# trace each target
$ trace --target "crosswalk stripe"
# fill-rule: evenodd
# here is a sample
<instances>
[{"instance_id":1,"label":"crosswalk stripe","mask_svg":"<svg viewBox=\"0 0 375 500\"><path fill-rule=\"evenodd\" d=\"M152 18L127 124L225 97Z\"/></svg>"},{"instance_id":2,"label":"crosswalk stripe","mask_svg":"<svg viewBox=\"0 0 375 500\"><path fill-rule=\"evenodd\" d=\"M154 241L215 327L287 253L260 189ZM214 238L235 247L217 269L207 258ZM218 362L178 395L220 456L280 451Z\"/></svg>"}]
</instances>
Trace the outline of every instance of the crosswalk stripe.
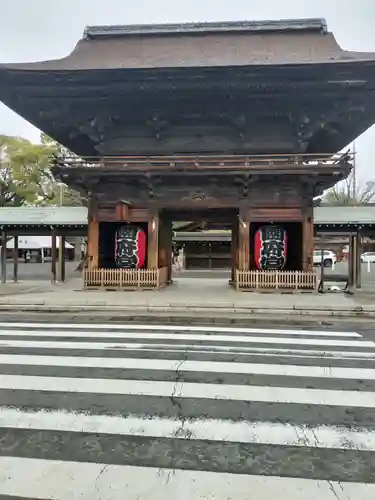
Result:
<instances>
[{"instance_id":1,"label":"crosswalk stripe","mask_svg":"<svg viewBox=\"0 0 375 500\"><path fill-rule=\"evenodd\" d=\"M123 350L139 350L140 352L153 352L162 349L164 353L168 352L173 353L189 352L201 354L207 354L230 353L239 356L266 356L275 357L286 356L300 359L305 357L310 358L323 358L354 359L363 358L369 360L375 359L375 351L337 351L309 349L278 348L272 347L267 348L249 347L243 346L239 347L210 345L209 348L204 349L204 345L194 346L187 344L180 344L176 345L170 344L132 344L122 343Z\"/></svg>"},{"instance_id":2,"label":"crosswalk stripe","mask_svg":"<svg viewBox=\"0 0 375 500\"><path fill-rule=\"evenodd\" d=\"M152 333L146 337L139 333L142 330L136 330L136 334L132 329L99 331L74 330L67 330L51 329L47 327L38 329L19 329L15 330L9 329L0 329L0 338L5 336L22 337L43 337L96 338L101 338L105 337L121 339L122 338L177 338L191 340L198 338L193 335L199 333L197 330L191 332L184 330L177 330L167 337L163 336L159 337ZM200 338L205 339L237 341L250 338L260 334L269 337L272 335L282 335L290 337L304 337L325 338L358 339L362 337L357 333L345 332L341 333L337 332L323 331L301 331L286 330L270 331L264 332L259 329L254 329L237 332L232 331L224 332L219 331L209 332L200 332Z\"/></svg>"},{"instance_id":3,"label":"crosswalk stripe","mask_svg":"<svg viewBox=\"0 0 375 500\"><path fill-rule=\"evenodd\" d=\"M76 492L83 492L78 496L84 500L150 500L195 500L209 498L216 500L248 500L250 495L257 500L269 500L274 498L306 500L327 500L338 499L373 500L375 496L375 484L361 484L346 482L313 480L307 479L235 474L230 474L201 471L178 470L111 465L100 463L85 463L9 457L0 457L0 472L6 479L0 489L3 494L11 495L32 496L43 500L48 499L71 500L78 497Z\"/></svg>"},{"instance_id":4,"label":"crosswalk stripe","mask_svg":"<svg viewBox=\"0 0 375 500\"><path fill-rule=\"evenodd\" d=\"M368 392L304 389L279 387L227 385L196 383L180 383L160 381L153 381L102 379L46 377L42 376L0 375L0 389L40 391L74 392L98 394L114 394L184 398L214 399L252 401L295 403L338 406L375 408L375 398L374 393Z\"/></svg>"},{"instance_id":5,"label":"crosswalk stripe","mask_svg":"<svg viewBox=\"0 0 375 500\"><path fill-rule=\"evenodd\" d=\"M160 343L156 344L122 343L122 349L116 349L119 355L128 353L138 351L140 359L143 353L149 353L157 354L161 352L173 354L180 356L188 355L192 354L217 356L221 354L245 358L251 356L273 358L286 357L298 360L306 359L325 360L329 360L332 364L336 361L344 360L367 361L375 361L375 350L354 351L348 350L343 351L337 350L323 350L312 348L304 349L269 347L242 346L240 347L234 347L230 345L211 345L205 348L204 344L200 345L180 344L168 344ZM9 352L10 349L12 354L16 348L20 352L30 351L30 348L18 347L3 347L0 341L0 352ZM71 356L74 350L74 345L69 351L69 355L61 348L57 349L60 357ZM44 350L39 347L32 348L34 353L29 356L35 355L35 352ZM112 350L110 346L107 350Z\"/></svg>"},{"instance_id":6,"label":"crosswalk stripe","mask_svg":"<svg viewBox=\"0 0 375 500\"><path fill-rule=\"evenodd\" d=\"M146 330L154 332L209 332L210 334L221 333L233 333L237 334L246 333L257 333L266 335L270 333L284 335L300 335L304 336L313 335L336 336L361 337L360 333L349 331L313 330L297 329L280 329L274 328L270 329L262 328L220 327L214 325L210 326L196 326L188 325L184 326L176 325L158 325L148 324L145 329L145 325L109 323L111 324L80 323L0 323L0 329L3 330L19 328L29 331L32 329L42 330L46 329L57 330L87 330L92 331L99 330L99 332L120 330L123 331L144 331Z\"/></svg>"},{"instance_id":7,"label":"crosswalk stripe","mask_svg":"<svg viewBox=\"0 0 375 500\"><path fill-rule=\"evenodd\" d=\"M100 416L80 413L61 411L50 411L28 412L0 407L0 427L11 427L21 429L52 430L59 430L73 432L96 433L170 438L181 439L190 439L231 442L256 443L290 446L307 446L321 448L358 449L369 451L375 451L375 431L351 430L343 427L331 426L318 426L314 427L268 422L238 422L213 419L201 419L181 422L180 420L155 417L151 418L132 416L126 418L115 416Z\"/></svg>"},{"instance_id":8,"label":"crosswalk stripe","mask_svg":"<svg viewBox=\"0 0 375 500\"><path fill-rule=\"evenodd\" d=\"M213 338L211 336L197 335L191 336L179 335L177 340L173 334L155 334L155 336L151 334L130 334L126 333L124 337L140 340L148 339L153 340L159 339L166 340L177 341L181 339L186 340L209 343L213 341L254 344L277 344L323 346L354 347L359 348L370 348L375 349L375 342L362 340L355 341L345 340L305 339L270 337L265 338L261 337L239 337L232 339L227 337ZM124 345L120 342L114 342L110 340L106 342L98 342L62 341L58 340L54 341L49 341L35 340L31 341L23 340L0 340L0 346L27 347L59 348L72 349L97 349L101 350L109 347L119 349Z\"/></svg>"},{"instance_id":9,"label":"crosswalk stripe","mask_svg":"<svg viewBox=\"0 0 375 500\"><path fill-rule=\"evenodd\" d=\"M0 484L0 495L40 498L124 499L145 500L210 498L218 500L254 498L268 500L277 496L281 498L360 500L372 500L375 496L375 343L356 332L336 332L323 328L314 330L238 328L160 325L0 323Z\"/></svg>"},{"instance_id":10,"label":"crosswalk stripe","mask_svg":"<svg viewBox=\"0 0 375 500\"><path fill-rule=\"evenodd\" d=\"M221 362L211 361L184 361L182 365L180 360L156 359L124 358L105 358L67 357L28 355L0 355L0 364L16 364L42 366L109 368L167 371L202 372L212 372L234 374L256 374L301 377L310 377L346 379L352 379L375 380L375 369L353 368L345 368L329 366L311 366L252 363Z\"/></svg>"}]
</instances>

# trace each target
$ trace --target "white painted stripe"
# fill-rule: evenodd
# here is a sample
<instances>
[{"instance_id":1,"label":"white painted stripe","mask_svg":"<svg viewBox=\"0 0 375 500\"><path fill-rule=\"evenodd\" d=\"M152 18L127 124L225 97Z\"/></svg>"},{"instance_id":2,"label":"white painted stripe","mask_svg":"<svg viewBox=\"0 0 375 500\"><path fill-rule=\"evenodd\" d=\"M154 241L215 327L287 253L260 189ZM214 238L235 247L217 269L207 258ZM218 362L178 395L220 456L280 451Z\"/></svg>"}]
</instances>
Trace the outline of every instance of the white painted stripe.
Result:
<instances>
[{"instance_id":1,"label":"white painted stripe","mask_svg":"<svg viewBox=\"0 0 375 500\"><path fill-rule=\"evenodd\" d=\"M109 434L200 440L291 446L375 451L375 431L370 431L358 429L350 430L344 427L326 426L306 427L308 426L266 422L253 422L245 421L235 422L228 420L209 419L185 421L163 418L155 418L131 416L127 418L116 416L105 416L63 411L50 411L28 412L7 408L0 408L0 427L10 428Z\"/></svg>"},{"instance_id":2,"label":"white painted stripe","mask_svg":"<svg viewBox=\"0 0 375 500\"><path fill-rule=\"evenodd\" d=\"M254 348L244 348L240 349L223 346L213 346L212 348L203 350L204 346L200 346L200 348L192 347L187 345L183 348L179 349L170 349L168 343L163 348L163 352L174 353L185 353L188 348L190 352L200 354L215 354L219 353L226 354L234 354L237 356L250 356L259 357L263 356L268 357L282 357L312 359L323 358L330 358L332 361L337 360L358 360L362 357L364 361L371 361L375 360L375 352L336 351L299 350L289 349L270 349L262 348L258 349ZM156 349L149 349L149 344L144 345L140 345L139 349L143 352L154 352ZM162 347L159 343L157 351Z\"/></svg>"},{"instance_id":3,"label":"white painted stripe","mask_svg":"<svg viewBox=\"0 0 375 500\"><path fill-rule=\"evenodd\" d=\"M241 333L255 333L266 334L270 332L277 334L289 334L310 335L320 334L318 332L327 332L327 334L339 336L355 336L362 337L362 335L351 331L335 332L328 330L314 330L294 329L254 328L232 327L202 326L158 325L119 324L117 323L103 324L87 323L83 324L73 323L8 323L0 323L0 328L8 329L10 328L41 329L50 328L59 329L90 330L122 330L145 331L167 331L178 332L182 331L189 332L202 332Z\"/></svg>"},{"instance_id":4,"label":"white painted stripe","mask_svg":"<svg viewBox=\"0 0 375 500\"><path fill-rule=\"evenodd\" d=\"M71 367L94 368L111 368L145 370L185 371L190 372L212 372L224 374L248 374L322 378L339 379L350 379L375 380L375 369L333 367L267 364L206 361L186 361L162 359L122 358L71 357L20 355L0 355L0 364L33 366Z\"/></svg>"},{"instance_id":5,"label":"white painted stripe","mask_svg":"<svg viewBox=\"0 0 375 500\"><path fill-rule=\"evenodd\" d=\"M309 349L277 348L271 347L264 348L254 347L246 347L234 348L231 346L221 346L209 345L206 350L204 345L199 345L200 351L195 348L198 346L192 346L188 344L174 345L174 349L170 349L170 352L184 352L190 348L191 352L199 352L207 354L221 352L239 355L256 355L283 356L308 357L317 357L346 359L347 355L355 359L362 358L365 360L375 360L375 351L336 351ZM139 349L146 351L162 350L167 353L170 344L139 344ZM130 349L137 344L125 344Z\"/></svg>"},{"instance_id":6,"label":"white painted stripe","mask_svg":"<svg viewBox=\"0 0 375 500\"><path fill-rule=\"evenodd\" d=\"M207 354L215 354L219 353L251 356L272 356L276 357L280 356L295 357L300 358L300 357L316 359L322 357L326 358L355 359L362 358L365 360L375 360L375 351L364 352L364 351L324 351L313 349L297 349L287 348L287 349L268 347L269 348L246 347L247 346L236 347L221 345L216 346L211 344L209 346L185 344L154 344L150 343L144 344L123 343L123 346L130 350L139 350L148 352L152 352L156 350L163 350L163 352L184 353L188 351L192 353Z\"/></svg>"},{"instance_id":7,"label":"white painted stripe","mask_svg":"<svg viewBox=\"0 0 375 500\"><path fill-rule=\"evenodd\" d=\"M104 338L108 337L117 338L140 338L139 333L130 335L131 329L121 331L119 330L111 331L113 330L93 331L89 328L86 330L58 330L53 328L49 325L45 325L44 329L0 329L0 336L37 336L60 337L89 338ZM276 334L280 335L301 336L307 337L311 336L316 337L321 337L362 338L362 336L353 332L306 331L298 330L275 330L271 329L267 330L257 329L252 329L255 331L243 331L243 328L238 331L224 332L222 333L231 333L231 335L223 336L218 335L220 332L208 330L206 335L206 331L197 330L197 332L216 340L220 337L235 341L238 339L237 334L247 333L249 335L253 334L272 335ZM173 333L174 338L194 338L193 335L186 336L182 335L179 330ZM151 337L156 338L154 333L148 333ZM242 336L241 338L250 338Z\"/></svg>"},{"instance_id":8,"label":"white painted stripe","mask_svg":"<svg viewBox=\"0 0 375 500\"><path fill-rule=\"evenodd\" d=\"M321 351L313 349L311 350L285 349L263 348L233 348L229 346L213 346L207 349L202 346L199 348L189 345L179 345L180 349L170 349L168 344L155 344L153 348L149 348L150 345L153 346L153 344L125 344L126 350L140 350L143 352L153 352L156 350L165 352L185 354L187 350L192 353L203 354L215 354L219 353L230 354L234 354L237 356L258 356L281 357L317 359L322 357L334 360L357 360L361 359L365 361L371 361L375 360L375 352L339 351Z\"/></svg>"},{"instance_id":9,"label":"white painted stripe","mask_svg":"<svg viewBox=\"0 0 375 500\"><path fill-rule=\"evenodd\" d=\"M322 378L375 380L375 370L371 369L315 366L286 365L245 363L193 361L185 361L179 368L180 371L199 372L214 372L232 374L274 375L281 376Z\"/></svg>"},{"instance_id":10,"label":"white painted stripe","mask_svg":"<svg viewBox=\"0 0 375 500\"><path fill-rule=\"evenodd\" d=\"M279 348L270 347L266 348L261 347L241 347L241 352L243 350L246 355L259 353L260 356L265 353L269 353L274 354L278 356L283 355L288 355L288 353L296 355L311 355L315 354L317 357L334 358L341 358L349 355L355 358L363 358L366 360L373 360L375 355L375 351L346 351L307 349ZM232 352L230 346L227 351ZM237 355L237 351L234 351L233 353ZM220 346L217 348L220 349Z\"/></svg>"},{"instance_id":11,"label":"white painted stripe","mask_svg":"<svg viewBox=\"0 0 375 500\"><path fill-rule=\"evenodd\" d=\"M375 394L370 392L308 389L260 386L250 386L191 383L108 379L65 378L13 375L0 375L0 389L43 391L129 395L171 397L171 396L185 398L231 400L307 404L375 408Z\"/></svg>"},{"instance_id":12,"label":"white painted stripe","mask_svg":"<svg viewBox=\"0 0 375 500\"><path fill-rule=\"evenodd\" d=\"M192 345L195 341L206 342L208 346L211 341L224 341L236 343L245 343L254 344L258 343L265 344L311 345L324 346L355 347L366 347L375 349L375 342L369 341L362 341L315 339L311 339L291 338L289 339L277 337L237 337L217 336L214 338L208 335L195 335L179 335L179 339L193 341ZM77 349L121 349L124 345L119 342L104 341L106 338L102 338L103 342L85 342L53 341L49 341L35 340L31 341L19 340L0 340L0 347L27 347ZM175 334L127 334L123 337L138 339L147 339L176 340Z\"/></svg>"},{"instance_id":13,"label":"white painted stripe","mask_svg":"<svg viewBox=\"0 0 375 500\"><path fill-rule=\"evenodd\" d=\"M231 345L221 345L209 344L205 345L191 344L149 343L145 344L139 343L127 343L125 342L121 344L121 350L137 350L149 352L162 350L163 352L184 353L187 351L204 354L229 353L238 355L273 356L282 356L314 358L322 357L340 359L357 359L362 358L365 360L375 360L375 351L338 351L310 349L276 348L271 345L268 347L250 347L246 346L234 347ZM111 347L118 344L105 344ZM80 345L77 349L83 349ZM101 350L95 348L94 346L93 350ZM58 346L61 348L61 341ZM91 348L92 343L88 344ZM0 347L3 345L0 341Z\"/></svg>"},{"instance_id":14,"label":"white painted stripe","mask_svg":"<svg viewBox=\"0 0 375 500\"><path fill-rule=\"evenodd\" d=\"M292 500L347 500L351 498L358 500L373 500L375 496L375 484L364 484L268 476L262 476L168 469L111 465L94 463L58 461L12 457L0 457L0 494L45 499L71 500L78 498L85 500L199 500L207 499L218 500L249 500L250 496L257 500L268 500L276 498Z\"/></svg>"}]
</instances>

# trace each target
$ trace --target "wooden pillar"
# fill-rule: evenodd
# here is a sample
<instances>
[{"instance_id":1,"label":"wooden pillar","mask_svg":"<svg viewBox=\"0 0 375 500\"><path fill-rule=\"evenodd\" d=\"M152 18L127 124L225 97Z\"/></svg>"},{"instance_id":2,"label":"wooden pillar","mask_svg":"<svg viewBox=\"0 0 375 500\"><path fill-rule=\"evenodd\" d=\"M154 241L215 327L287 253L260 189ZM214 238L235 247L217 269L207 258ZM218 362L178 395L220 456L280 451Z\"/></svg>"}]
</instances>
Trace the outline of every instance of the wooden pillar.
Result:
<instances>
[{"instance_id":1,"label":"wooden pillar","mask_svg":"<svg viewBox=\"0 0 375 500\"><path fill-rule=\"evenodd\" d=\"M353 250L352 245L353 243L352 236L349 236L349 243L348 262L348 282L349 286L353 284L352 277L353 279Z\"/></svg>"},{"instance_id":2,"label":"wooden pillar","mask_svg":"<svg viewBox=\"0 0 375 500\"><path fill-rule=\"evenodd\" d=\"M56 269L57 251L56 232L57 231L53 229L51 234L52 238L51 251L51 279L52 283L56 283Z\"/></svg>"},{"instance_id":3,"label":"wooden pillar","mask_svg":"<svg viewBox=\"0 0 375 500\"><path fill-rule=\"evenodd\" d=\"M167 251L168 259L168 264L167 262L168 268L167 281L168 283L172 283L172 267L173 247L173 231L172 220L170 223L169 240L170 242L168 246L168 253Z\"/></svg>"},{"instance_id":4,"label":"wooden pillar","mask_svg":"<svg viewBox=\"0 0 375 500\"><path fill-rule=\"evenodd\" d=\"M160 218L159 238L159 242L158 257L159 267L167 267L167 283L171 282L172 274L172 242L173 236L172 225L172 221L163 217L164 218Z\"/></svg>"},{"instance_id":5,"label":"wooden pillar","mask_svg":"<svg viewBox=\"0 0 375 500\"><path fill-rule=\"evenodd\" d=\"M173 225L172 220L167 220L166 222L165 220L166 227L165 225L166 237L166 252L167 262L168 272L167 279L168 283L172 283L172 264L173 242Z\"/></svg>"},{"instance_id":6,"label":"wooden pillar","mask_svg":"<svg viewBox=\"0 0 375 500\"><path fill-rule=\"evenodd\" d=\"M99 266L99 225L97 205L92 198L91 200L90 198L89 207L88 232L87 254L88 256L88 269L97 269Z\"/></svg>"},{"instance_id":7,"label":"wooden pillar","mask_svg":"<svg viewBox=\"0 0 375 500\"><path fill-rule=\"evenodd\" d=\"M357 269L357 236L355 235L351 235L350 237L349 248L349 287L354 287L356 283Z\"/></svg>"},{"instance_id":8,"label":"wooden pillar","mask_svg":"<svg viewBox=\"0 0 375 500\"><path fill-rule=\"evenodd\" d=\"M238 270L250 270L250 223L249 218L246 210L240 210L239 214L238 227Z\"/></svg>"},{"instance_id":9,"label":"wooden pillar","mask_svg":"<svg viewBox=\"0 0 375 500\"><path fill-rule=\"evenodd\" d=\"M2 240L1 251L1 281L2 283L6 283L6 251L7 235L6 231L3 231L1 236Z\"/></svg>"},{"instance_id":10,"label":"wooden pillar","mask_svg":"<svg viewBox=\"0 0 375 500\"><path fill-rule=\"evenodd\" d=\"M302 224L302 235L303 239L302 244L302 270L310 273L313 269L313 262L314 240L314 224L312 210L308 210L304 217Z\"/></svg>"},{"instance_id":11,"label":"wooden pillar","mask_svg":"<svg viewBox=\"0 0 375 500\"><path fill-rule=\"evenodd\" d=\"M81 249L81 244L82 240L81 236L77 237L72 238L72 243L74 246L74 260L80 262L82 258Z\"/></svg>"},{"instance_id":12,"label":"wooden pillar","mask_svg":"<svg viewBox=\"0 0 375 500\"><path fill-rule=\"evenodd\" d=\"M321 271L320 282L321 292L324 293L324 282L325 276L324 257L324 234L321 234L321 252L320 271Z\"/></svg>"},{"instance_id":13,"label":"wooden pillar","mask_svg":"<svg viewBox=\"0 0 375 500\"><path fill-rule=\"evenodd\" d=\"M362 286L362 267L361 263L362 247L362 237L360 233L357 233L356 242L357 247L356 250L356 271L355 284L356 288L361 288Z\"/></svg>"},{"instance_id":14,"label":"wooden pillar","mask_svg":"<svg viewBox=\"0 0 375 500\"><path fill-rule=\"evenodd\" d=\"M234 283L236 278L235 274L238 267L238 242L239 226L239 222L237 217L236 217L232 224L231 241L231 253L232 257L231 270L231 283Z\"/></svg>"},{"instance_id":15,"label":"wooden pillar","mask_svg":"<svg viewBox=\"0 0 375 500\"><path fill-rule=\"evenodd\" d=\"M66 276L65 255L65 243L66 239L65 235L60 235L59 244L59 279L61 282L65 282Z\"/></svg>"},{"instance_id":16,"label":"wooden pillar","mask_svg":"<svg viewBox=\"0 0 375 500\"><path fill-rule=\"evenodd\" d=\"M159 257L158 259L159 249L159 216L157 211L151 211L148 223L148 241L147 264L147 269L158 269L158 265Z\"/></svg>"},{"instance_id":17,"label":"wooden pillar","mask_svg":"<svg viewBox=\"0 0 375 500\"><path fill-rule=\"evenodd\" d=\"M19 239L18 235L15 235L14 238L13 260L13 281L16 282L18 281L18 261L19 247L18 242L19 244Z\"/></svg>"}]
</instances>

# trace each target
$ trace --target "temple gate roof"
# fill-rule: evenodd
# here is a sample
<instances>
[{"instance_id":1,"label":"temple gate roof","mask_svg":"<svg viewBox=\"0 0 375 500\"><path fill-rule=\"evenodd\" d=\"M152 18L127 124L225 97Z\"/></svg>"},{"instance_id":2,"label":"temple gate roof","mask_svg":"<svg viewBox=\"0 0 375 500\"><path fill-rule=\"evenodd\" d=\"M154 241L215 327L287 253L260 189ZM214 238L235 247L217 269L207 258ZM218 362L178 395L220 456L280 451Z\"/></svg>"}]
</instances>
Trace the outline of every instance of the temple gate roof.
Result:
<instances>
[{"instance_id":1,"label":"temple gate roof","mask_svg":"<svg viewBox=\"0 0 375 500\"><path fill-rule=\"evenodd\" d=\"M256 154L294 152L322 153L339 151L375 122L375 54L342 50L323 19L299 19L295 20L117 26L89 26L71 54L62 59L32 63L0 64L0 100L37 127L78 154L83 156L196 153Z\"/></svg>"}]
</instances>

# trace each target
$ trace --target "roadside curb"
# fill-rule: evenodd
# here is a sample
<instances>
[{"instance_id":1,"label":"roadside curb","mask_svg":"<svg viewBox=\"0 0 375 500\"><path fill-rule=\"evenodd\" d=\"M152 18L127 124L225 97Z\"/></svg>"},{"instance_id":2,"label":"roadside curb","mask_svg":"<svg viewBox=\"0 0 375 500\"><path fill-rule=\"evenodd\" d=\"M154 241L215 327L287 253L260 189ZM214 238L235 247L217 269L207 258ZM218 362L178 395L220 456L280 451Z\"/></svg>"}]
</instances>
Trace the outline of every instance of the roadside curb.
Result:
<instances>
[{"instance_id":1,"label":"roadside curb","mask_svg":"<svg viewBox=\"0 0 375 500\"><path fill-rule=\"evenodd\" d=\"M150 314L128 315L104 313L92 314L86 311L71 313L64 312L60 313L54 312L52 319L50 312L21 312L15 316L15 312L3 312L2 317L3 322L41 323L50 324L51 322L58 323L99 324L136 324L190 326L202 326L244 328L288 328L293 327L302 329L311 328L333 327L338 328L345 327L351 323L366 325L371 325L375 324L375 318L357 317L353 318L343 317L293 316L253 315L218 315L214 316L170 314Z\"/></svg>"},{"instance_id":2,"label":"roadside curb","mask_svg":"<svg viewBox=\"0 0 375 500\"><path fill-rule=\"evenodd\" d=\"M250 319L255 316L290 317L349 318L375 318L375 308L369 308L357 307L345 310L338 308L303 308L295 307L291 308L238 307L224 307L220 306L210 307L187 305L182 307L178 306L131 306L127 307L121 306L110 306L82 304L83 305L67 305L31 304L0 304L0 311L4 312L45 313L71 314L84 313L88 313L112 315L119 315L123 317L156 316L179 316L183 318L188 318L196 316L226 317L233 319L239 316Z\"/></svg>"}]
</instances>

